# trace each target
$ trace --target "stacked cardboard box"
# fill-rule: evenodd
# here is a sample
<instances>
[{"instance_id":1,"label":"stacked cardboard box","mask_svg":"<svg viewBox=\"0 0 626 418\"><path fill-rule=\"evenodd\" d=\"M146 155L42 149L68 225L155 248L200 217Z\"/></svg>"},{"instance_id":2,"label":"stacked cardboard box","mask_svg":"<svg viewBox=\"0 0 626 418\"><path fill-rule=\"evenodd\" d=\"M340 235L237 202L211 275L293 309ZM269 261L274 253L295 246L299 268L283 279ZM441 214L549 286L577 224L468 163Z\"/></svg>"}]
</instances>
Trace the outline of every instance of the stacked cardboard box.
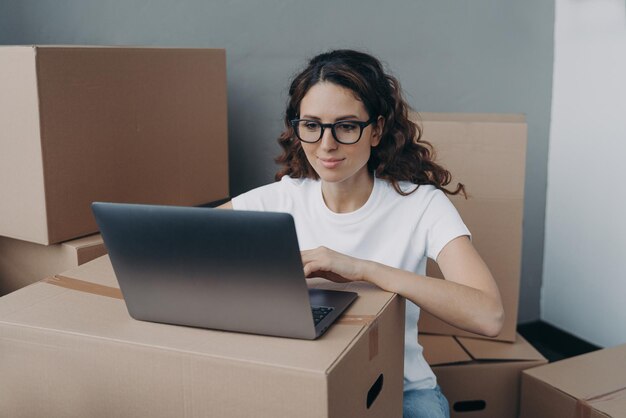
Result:
<instances>
[{"instance_id":1,"label":"stacked cardboard box","mask_svg":"<svg viewBox=\"0 0 626 418\"><path fill-rule=\"evenodd\" d=\"M505 323L502 331L496 340L514 342L516 338L516 332L521 262L522 231L524 196L525 160L527 129L524 117L519 115L463 114L444 114L422 113L423 139L434 146L438 162L451 172L453 180L450 186L456 186L458 181L466 186L468 200L461 195L450 197L471 232L473 243L490 269L498 284L505 310ZM420 317L419 330L424 333L485 338L451 326L425 312ZM443 277L435 262L428 263L428 275L432 277Z\"/></svg>"},{"instance_id":2,"label":"stacked cardboard box","mask_svg":"<svg viewBox=\"0 0 626 418\"><path fill-rule=\"evenodd\" d=\"M356 291L360 296L342 317L319 340L311 341L201 329L138 321L129 316L108 257L103 256L75 269L16 291L0 299L0 410L9 417L94 417L127 416L174 417L181 416L214 417L366 417L399 418L402 414L404 299L364 283L336 284L320 279L311 284L315 287Z\"/></svg>"},{"instance_id":3,"label":"stacked cardboard box","mask_svg":"<svg viewBox=\"0 0 626 418\"><path fill-rule=\"evenodd\" d=\"M424 353L451 405L451 417L517 417L520 371L547 362L544 358L516 333L521 261L522 230L524 195L525 159L527 130L524 115L462 114L413 113L410 118L423 126L423 139L434 146L438 162L452 173L452 189L459 182L466 186L468 198L460 195L450 197L472 234L472 241L490 269L498 285L502 297L506 317L502 332L495 338L491 339L464 331L449 325L425 312L421 313L419 325L419 340L424 348ZM436 264L429 259L427 276L443 278Z\"/></svg>"},{"instance_id":4,"label":"stacked cardboard box","mask_svg":"<svg viewBox=\"0 0 626 418\"><path fill-rule=\"evenodd\" d=\"M419 339L424 348L424 355L437 377L438 383L449 401L452 417L485 418L517 418L519 407L520 379L522 370L546 364L546 359L518 334L515 342L491 341L484 339L425 334L420 334Z\"/></svg>"},{"instance_id":5,"label":"stacked cardboard box","mask_svg":"<svg viewBox=\"0 0 626 418\"><path fill-rule=\"evenodd\" d=\"M532 369L523 372L521 394L521 418L543 418L562 417L591 418L626 418L626 345L620 345L560 361Z\"/></svg>"},{"instance_id":6,"label":"stacked cardboard box","mask_svg":"<svg viewBox=\"0 0 626 418\"><path fill-rule=\"evenodd\" d=\"M57 273L71 266L59 262L47 261L49 266L61 266L61 270L52 271L33 266L22 270L21 263L34 251L49 258L56 254L64 254L69 241L96 233L97 227L90 210L92 201L105 201L184 205L199 205L228 197L227 113L226 96L225 51L220 49L194 49L7 46L0 48L0 227L0 236L15 239L11 243L3 238L2 271L0 277L0 289L3 293L42 278L38 273ZM36 250L20 241L46 245L67 243L58 249ZM5 277L17 268L21 277ZM37 258L33 263L42 264Z\"/></svg>"}]
</instances>

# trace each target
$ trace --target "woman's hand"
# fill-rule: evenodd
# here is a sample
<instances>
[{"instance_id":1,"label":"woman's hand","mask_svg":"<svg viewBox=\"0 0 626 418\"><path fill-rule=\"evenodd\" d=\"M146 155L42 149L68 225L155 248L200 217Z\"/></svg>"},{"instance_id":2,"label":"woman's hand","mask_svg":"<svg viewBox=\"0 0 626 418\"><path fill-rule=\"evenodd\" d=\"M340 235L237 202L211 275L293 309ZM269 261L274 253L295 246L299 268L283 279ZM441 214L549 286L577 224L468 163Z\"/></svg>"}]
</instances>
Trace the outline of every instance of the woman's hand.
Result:
<instances>
[{"instance_id":1,"label":"woman's hand","mask_svg":"<svg viewBox=\"0 0 626 418\"><path fill-rule=\"evenodd\" d=\"M338 283L363 280L363 270L364 260L348 256L324 247L320 247L310 250L301 251L305 277L321 277Z\"/></svg>"}]
</instances>

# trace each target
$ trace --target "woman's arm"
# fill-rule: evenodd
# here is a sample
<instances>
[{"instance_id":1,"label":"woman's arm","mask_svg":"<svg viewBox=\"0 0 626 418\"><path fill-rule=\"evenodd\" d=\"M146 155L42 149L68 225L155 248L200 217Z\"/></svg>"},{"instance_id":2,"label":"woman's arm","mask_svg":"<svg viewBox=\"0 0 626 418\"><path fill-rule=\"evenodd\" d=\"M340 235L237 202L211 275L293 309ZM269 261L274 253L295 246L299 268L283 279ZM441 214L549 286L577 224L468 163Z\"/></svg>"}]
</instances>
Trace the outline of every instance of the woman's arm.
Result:
<instances>
[{"instance_id":1,"label":"woman's arm","mask_svg":"<svg viewBox=\"0 0 626 418\"><path fill-rule=\"evenodd\" d=\"M334 281L363 280L370 282L385 290L396 293L412 301L423 309L452 325L468 331L491 337L498 335L502 327L504 314L499 292L491 273L466 235L452 240L439 253L437 261L446 280L427 277L374 262L353 258L322 247L312 250L302 252L305 275L309 277L324 277Z\"/></svg>"},{"instance_id":2,"label":"woman's arm","mask_svg":"<svg viewBox=\"0 0 626 418\"><path fill-rule=\"evenodd\" d=\"M225 203L215 208L220 209L233 209L232 202L233 201L229 201Z\"/></svg>"}]
</instances>

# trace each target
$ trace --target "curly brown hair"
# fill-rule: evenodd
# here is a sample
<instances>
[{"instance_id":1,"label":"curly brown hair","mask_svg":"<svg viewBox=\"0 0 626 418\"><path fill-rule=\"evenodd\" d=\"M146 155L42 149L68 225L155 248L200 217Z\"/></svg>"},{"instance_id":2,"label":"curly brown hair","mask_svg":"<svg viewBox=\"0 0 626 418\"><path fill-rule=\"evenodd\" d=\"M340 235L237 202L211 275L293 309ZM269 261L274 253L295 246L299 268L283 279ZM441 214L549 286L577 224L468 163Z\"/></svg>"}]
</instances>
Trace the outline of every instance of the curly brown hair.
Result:
<instances>
[{"instance_id":1,"label":"curly brown hair","mask_svg":"<svg viewBox=\"0 0 626 418\"><path fill-rule=\"evenodd\" d=\"M369 54L352 50L335 50L315 56L310 60L307 67L293 79L289 91L289 99L284 119L285 129L277 140L284 151L274 160L283 167L274 176L279 181L285 174L295 178L319 178L307 159L290 121L298 117L301 101L312 86L320 82L330 82L350 90L361 100L370 117L379 115L384 118L384 126L380 143L373 148L368 163L368 171L375 173L376 177L389 181L400 195L407 195L415 191L417 187L409 192L403 191L399 186L399 181L408 181L417 185L430 184L450 195L465 194L464 184L458 183L454 190L446 189L451 180L451 173L434 162L434 151L431 143L421 140L422 128L408 119L408 106L402 95L398 80L385 72L380 61Z\"/></svg>"}]
</instances>

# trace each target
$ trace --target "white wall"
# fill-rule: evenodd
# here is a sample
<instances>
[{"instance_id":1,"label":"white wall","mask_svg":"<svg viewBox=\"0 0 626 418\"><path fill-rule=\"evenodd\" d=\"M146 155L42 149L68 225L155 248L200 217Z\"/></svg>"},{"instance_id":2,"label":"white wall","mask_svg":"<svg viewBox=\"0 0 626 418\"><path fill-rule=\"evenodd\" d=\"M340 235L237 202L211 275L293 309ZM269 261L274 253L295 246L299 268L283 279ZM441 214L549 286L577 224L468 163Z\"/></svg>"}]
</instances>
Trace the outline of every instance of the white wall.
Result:
<instances>
[{"instance_id":1,"label":"white wall","mask_svg":"<svg viewBox=\"0 0 626 418\"><path fill-rule=\"evenodd\" d=\"M556 0L556 7L552 116L549 149L543 284L541 303L541 316L543 320L600 346L610 346L626 342L626 6L624 0Z\"/></svg>"}]
</instances>

